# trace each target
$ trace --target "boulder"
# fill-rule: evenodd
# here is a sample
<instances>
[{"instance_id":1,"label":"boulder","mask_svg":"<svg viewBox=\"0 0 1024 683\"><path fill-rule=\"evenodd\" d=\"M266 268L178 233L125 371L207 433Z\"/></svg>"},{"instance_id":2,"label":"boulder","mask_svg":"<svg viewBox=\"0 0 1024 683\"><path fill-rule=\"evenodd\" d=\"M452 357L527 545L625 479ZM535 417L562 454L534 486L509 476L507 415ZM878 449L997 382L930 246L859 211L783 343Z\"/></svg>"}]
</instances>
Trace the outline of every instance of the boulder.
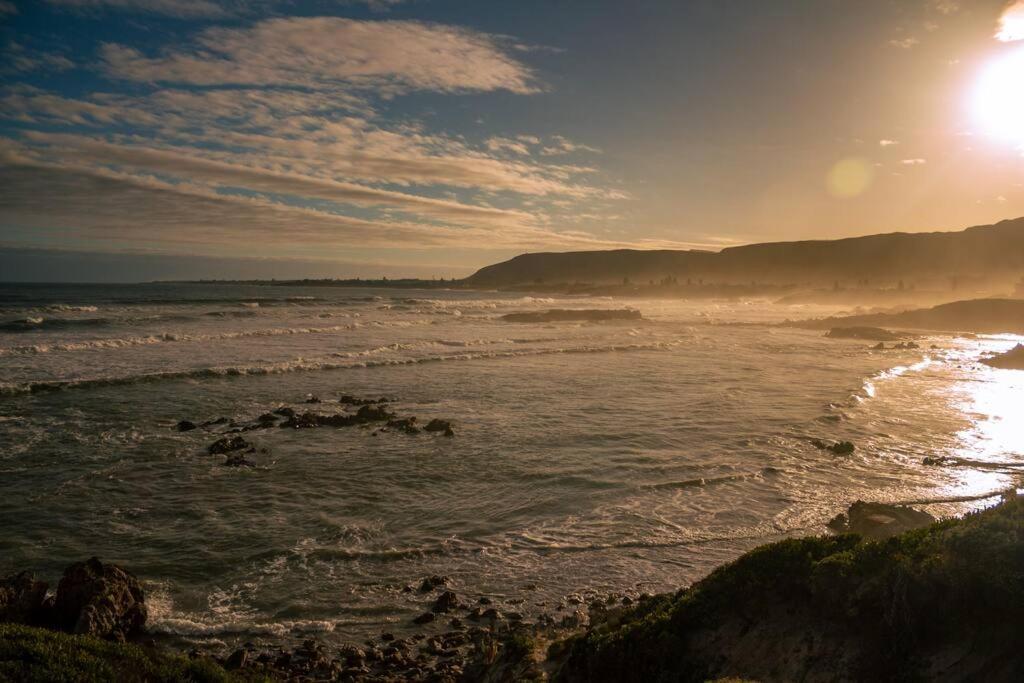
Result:
<instances>
[{"instance_id":1,"label":"boulder","mask_svg":"<svg viewBox=\"0 0 1024 683\"><path fill-rule=\"evenodd\" d=\"M240 436L232 436L230 437L224 437L211 444L208 448L208 453L212 455L225 454L235 451L250 448L252 445Z\"/></svg>"},{"instance_id":2,"label":"boulder","mask_svg":"<svg viewBox=\"0 0 1024 683\"><path fill-rule=\"evenodd\" d=\"M289 407L281 407L274 410L273 414L288 418L294 417L296 414L295 410Z\"/></svg>"},{"instance_id":3,"label":"boulder","mask_svg":"<svg viewBox=\"0 0 1024 683\"><path fill-rule=\"evenodd\" d=\"M446 576L433 575L424 579L420 586L420 592L426 593L440 587L445 587L449 582L449 578Z\"/></svg>"},{"instance_id":4,"label":"boulder","mask_svg":"<svg viewBox=\"0 0 1024 683\"><path fill-rule=\"evenodd\" d=\"M458 606L458 600L456 594L451 591L445 591L437 598L431 608L431 611L435 613L441 613L448 612L454 609Z\"/></svg>"},{"instance_id":5,"label":"boulder","mask_svg":"<svg viewBox=\"0 0 1024 683\"><path fill-rule=\"evenodd\" d=\"M316 404L321 403L321 399L314 395L310 395L306 398L305 403L310 404Z\"/></svg>"},{"instance_id":6,"label":"boulder","mask_svg":"<svg viewBox=\"0 0 1024 683\"><path fill-rule=\"evenodd\" d=\"M176 430L180 432L184 432L193 430L197 428L196 424L188 420L183 420L178 422L176 426Z\"/></svg>"},{"instance_id":7,"label":"boulder","mask_svg":"<svg viewBox=\"0 0 1024 683\"><path fill-rule=\"evenodd\" d=\"M0 623L5 622L24 624L37 624L43 621L44 606L48 587L47 583L40 581L30 572L24 571L0 580Z\"/></svg>"},{"instance_id":8,"label":"boulder","mask_svg":"<svg viewBox=\"0 0 1024 683\"><path fill-rule=\"evenodd\" d=\"M828 528L840 533L855 533L873 540L880 540L935 523L936 518L929 514L909 507L860 501L855 501L846 514L839 514L828 523Z\"/></svg>"},{"instance_id":9,"label":"boulder","mask_svg":"<svg viewBox=\"0 0 1024 683\"><path fill-rule=\"evenodd\" d=\"M413 619L413 623L420 625L430 623L434 621L436 617L433 612L426 612Z\"/></svg>"},{"instance_id":10,"label":"boulder","mask_svg":"<svg viewBox=\"0 0 1024 683\"><path fill-rule=\"evenodd\" d=\"M416 425L417 417L407 417L409 418L393 419L389 420L387 424L388 427L398 429L408 434L415 434L420 432L420 430Z\"/></svg>"},{"instance_id":11,"label":"boulder","mask_svg":"<svg viewBox=\"0 0 1024 683\"><path fill-rule=\"evenodd\" d=\"M76 563L67 568L58 586L54 607L54 615L61 629L77 634L85 634L105 638L122 640L139 632L145 624L147 612L142 586L135 576L118 566L104 563L94 557L84 562Z\"/></svg>"},{"instance_id":12,"label":"boulder","mask_svg":"<svg viewBox=\"0 0 1024 683\"><path fill-rule=\"evenodd\" d=\"M355 417L362 422L379 421L384 421L389 420L395 417L394 413L388 411L385 406L379 405L362 405L358 410Z\"/></svg>"},{"instance_id":13,"label":"boulder","mask_svg":"<svg viewBox=\"0 0 1024 683\"><path fill-rule=\"evenodd\" d=\"M452 430L450 422L434 418L424 428L425 431L430 432L446 432L444 433L452 432L452 436L454 433Z\"/></svg>"}]
</instances>

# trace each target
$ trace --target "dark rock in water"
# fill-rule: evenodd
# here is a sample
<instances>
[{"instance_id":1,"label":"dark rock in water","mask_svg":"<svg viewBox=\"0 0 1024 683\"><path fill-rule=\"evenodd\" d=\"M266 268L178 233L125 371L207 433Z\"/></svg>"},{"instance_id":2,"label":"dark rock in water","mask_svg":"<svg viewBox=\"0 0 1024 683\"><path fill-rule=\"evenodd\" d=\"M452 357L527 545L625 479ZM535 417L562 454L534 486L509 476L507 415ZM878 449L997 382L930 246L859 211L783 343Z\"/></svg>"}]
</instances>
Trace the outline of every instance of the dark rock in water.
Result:
<instances>
[{"instance_id":1,"label":"dark rock in water","mask_svg":"<svg viewBox=\"0 0 1024 683\"><path fill-rule=\"evenodd\" d=\"M361 421L385 421L394 418L395 414L387 410L386 407L379 405L362 405L356 413L356 418Z\"/></svg>"},{"instance_id":2,"label":"dark rock in water","mask_svg":"<svg viewBox=\"0 0 1024 683\"><path fill-rule=\"evenodd\" d=\"M409 418L393 419L388 421L387 425L388 427L398 429L408 434L415 434L420 432L420 430L416 425L417 417L407 417Z\"/></svg>"},{"instance_id":3,"label":"dark rock in water","mask_svg":"<svg viewBox=\"0 0 1024 683\"><path fill-rule=\"evenodd\" d=\"M928 513L904 506L858 501L851 505L846 515L841 513L828 523L828 528L840 533L855 533L870 539L879 540L887 538L934 523L936 519Z\"/></svg>"},{"instance_id":4,"label":"dark rock in water","mask_svg":"<svg viewBox=\"0 0 1024 683\"><path fill-rule=\"evenodd\" d=\"M230 467L255 467L256 463L246 458L244 454L240 453L234 453L229 455L228 455L223 465Z\"/></svg>"},{"instance_id":5,"label":"dark rock in water","mask_svg":"<svg viewBox=\"0 0 1024 683\"><path fill-rule=\"evenodd\" d=\"M0 623L14 623L32 625L45 622L44 611L48 584L38 580L31 572L21 572L0 580Z\"/></svg>"},{"instance_id":6,"label":"dark rock in water","mask_svg":"<svg viewBox=\"0 0 1024 683\"><path fill-rule=\"evenodd\" d=\"M449 578L446 576L433 575L424 579L420 586L420 592L426 593L435 590L436 588L448 586Z\"/></svg>"},{"instance_id":7,"label":"dark rock in water","mask_svg":"<svg viewBox=\"0 0 1024 683\"><path fill-rule=\"evenodd\" d=\"M430 432L446 432L451 431L451 424L447 421L434 418L424 428L425 431Z\"/></svg>"},{"instance_id":8,"label":"dark rock in water","mask_svg":"<svg viewBox=\"0 0 1024 683\"><path fill-rule=\"evenodd\" d=\"M852 442L846 441L842 441L833 443L829 443L820 439L812 439L809 443L822 450L828 450L837 455L848 455L853 453L856 448Z\"/></svg>"},{"instance_id":9,"label":"dark rock in water","mask_svg":"<svg viewBox=\"0 0 1024 683\"><path fill-rule=\"evenodd\" d=\"M955 465L958 463L957 459L949 456L944 456L934 457L928 456L922 459L922 464L928 466L944 466Z\"/></svg>"},{"instance_id":10,"label":"dark rock in water","mask_svg":"<svg viewBox=\"0 0 1024 683\"><path fill-rule=\"evenodd\" d=\"M271 411L275 414L283 417L290 418L296 416L296 411L289 407L282 407Z\"/></svg>"},{"instance_id":11,"label":"dark rock in water","mask_svg":"<svg viewBox=\"0 0 1024 683\"><path fill-rule=\"evenodd\" d=\"M501 319L507 322L524 323L532 323L582 321L596 322L614 320L639 320L643 318L639 310L631 309L581 309L577 310L559 309L553 309L542 312L534 312L512 313L501 316Z\"/></svg>"},{"instance_id":12,"label":"dark rock in water","mask_svg":"<svg viewBox=\"0 0 1024 683\"><path fill-rule=\"evenodd\" d=\"M991 358L982 360L981 362L991 367L1002 369L1009 369L1024 370L1024 344L1018 344L1016 347L1009 351Z\"/></svg>"},{"instance_id":13,"label":"dark rock in water","mask_svg":"<svg viewBox=\"0 0 1024 683\"><path fill-rule=\"evenodd\" d=\"M62 629L75 633L122 640L139 632L144 625L147 617L147 609L141 584L132 574L114 564L104 564L94 556L87 561L74 564L67 568L58 586L54 606L54 613L58 624Z\"/></svg>"},{"instance_id":14,"label":"dark rock in water","mask_svg":"<svg viewBox=\"0 0 1024 683\"><path fill-rule=\"evenodd\" d=\"M904 350L919 349L920 347L917 343L910 341L908 342L901 342L894 345L893 348L895 350Z\"/></svg>"},{"instance_id":15,"label":"dark rock in water","mask_svg":"<svg viewBox=\"0 0 1024 683\"><path fill-rule=\"evenodd\" d=\"M458 606L458 600L456 594L451 591L445 591L437 598L431 608L431 611L438 613L442 613L450 611Z\"/></svg>"},{"instance_id":16,"label":"dark rock in water","mask_svg":"<svg viewBox=\"0 0 1024 683\"><path fill-rule=\"evenodd\" d=\"M344 395L339 398L339 403L356 406L383 404L391 401L386 397L382 397L378 399L368 399L360 398L349 395Z\"/></svg>"},{"instance_id":17,"label":"dark rock in water","mask_svg":"<svg viewBox=\"0 0 1024 683\"><path fill-rule=\"evenodd\" d=\"M269 425L274 423L278 420L277 416L271 413L264 413L257 418L258 423Z\"/></svg>"},{"instance_id":18,"label":"dark rock in water","mask_svg":"<svg viewBox=\"0 0 1024 683\"><path fill-rule=\"evenodd\" d=\"M176 426L177 431L182 432L190 431L196 429L197 425L189 420L183 420L178 422Z\"/></svg>"},{"instance_id":19,"label":"dark rock in water","mask_svg":"<svg viewBox=\"0 0 1024 683\"><path fill-rule=\"evenodd\" d=\"M854 339L863 339L875 341L896 341L901 339L903 336L882 328L872 327L855 326L853 327L835 327L829 330L825 336L829 338Z\"/></svg>"},{"instance_id":20,"label":"dark rock in water","mask_svg":"<svg viewBox=\"0 0 1024 683\"><path fill-rule=\"evenodd\" d=\"M872 350L885 350L886 348L884 342L879 342L879 343L872 347L871 346Z\"/></svg>"},{"instance_id":21,"label":"dark rock in water","mask_svg":"<svg viewBox=\"0 0 1024 683\"><path fill-rule=\"evenodd\" d=\"M421 625L433 622L437 618L433 612L426 612L413 619L414 624Z\"/></svg>"},{"instance_id":22,"label":"dark rock in water","mask_svg":"<svg viewBox=\"0 0 1024 683\"><path fill-rule=\"evenodd\" d=\"M234 451L248 448L252 445L240 436L233 436L229 437L224 437L215 442L208 447L208 453L212 455L225 454Z\"/></svg>"},{"instance_id":23,"label":"dark rock in water","mask_svg":"<svg viewBox=\"0 0 1024 683\"><path fill-rule=\"evenodd\" d=\"M204 422L199 426L203 427L216 426L227 424L231 421L227 417L219 417L218 418Z\"/></svg>"},{"instance_id":24,"label":"dark rock in water","mask_svg":"<svg viewBox=\"0 0 1024 683\"><path fill-rule=\"evenodd\" d=\"M316 404L321 403L321 399L314 395L309 395L305 401L305 403L310 404Z\"/></svg>"},{"instance_id":25,"label":"dark rock in water","mask_svg":"<svg viewBox=\"0 0 1024 683\"><path fill-rule=\"evenodd\" d=\"M299 429L320 427L320 416L310 412L306 412L300 415L293 415L286 420L280 423L279 427L284 428Z\"/></svg>"}]
</instances>

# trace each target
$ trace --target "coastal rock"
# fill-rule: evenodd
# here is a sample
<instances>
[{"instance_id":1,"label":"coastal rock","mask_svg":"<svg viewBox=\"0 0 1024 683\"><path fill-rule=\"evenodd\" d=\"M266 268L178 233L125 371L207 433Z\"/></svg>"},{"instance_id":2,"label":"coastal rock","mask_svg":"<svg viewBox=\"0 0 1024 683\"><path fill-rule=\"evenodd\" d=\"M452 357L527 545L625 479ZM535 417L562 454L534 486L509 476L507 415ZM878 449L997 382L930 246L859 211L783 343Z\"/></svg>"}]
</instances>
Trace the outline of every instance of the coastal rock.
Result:
<instances>
[{"instance_id":1,"label":"coastal rock","mask_svg":"<svg viewBox=\"0 0 1024 683\"><path fill-rule=\"evenodd\" d=\"M272 425L277 422L278 417L271 413L264 413L257 418L257 422L263 425Z\"/></svg>"},{"instance_id":2,"label":"coastal rock","mask_svg":"<svg viewBox=\"0 0 1024 683\"><path fill-rule=\"evenodd\" d=\"M842 441L831 443L818 439L812 439L809 443L822 450L827 450L837 455L851 455L856 449L855 445L851 442L847 441Z\"/></svg>"},{"instance_id":3,"label":"coastal rock","mask_svg":"<svg viewBox=\"0 0 1024 683\"><path fill-rule=\"evenodd\" d=\"M73 633L122 640L140 631L147 619L147 609L141 584L134 575L115 565L102 563L98 558L94 557L86 561L74 564L66 569L57 589L54 610L57 621L61 628Z\"/></svg>"},{"instance_id":4,"label":"coastal rock","mask_svg":"<svg viewBox=\"0 0 1024 683\"><path fill-rule=\"evenodd\" d=\"M421 625L433 622L437 618L433 612L425 612L414 618L413 621L414 624Z\"/></svg>"},{"instance_id":5,"label":"coastal rock","mask_svg":"<svg viewBox=\"0 0 1024 683\"><path fill-rule=\"evenodd\" d=\"M34 574L26 571L0 579L0 623L6 622L24 624L34 624L42 622L48 584L42 581L37 580Z\"/></svg>"},{"instance_id":6,"label":"coastal rock","mask_svg":"<svg viewBox=\"0 0 1024 683\"><path fill-rule=\"evenodd\" d=\"M274 410L273 414L288 418L294 417L296 415L296 411L289 407L281 407Z\"/></svg>"},{"instance_id":7,"label":"coastal rock","mask_svg":"<svg viewBox=\"0 0 1024 683\"><path fill-rule=\"evenodd\" d=\"M875 540L879 540L887 538L934 523L936 519L928 513L904 506L857 501L850 506L846 514L840 513L828 523L828 528L840 533L854 533Z\"/></svg>"},{"instance_id":8,"label":"coastal rock","mask_svg":"<svg viewBox=\"0 0 1024 683\"><path fill-rule=\"evenodd\" d=\"M188 420L183 420L178 422L176 426L176 430L180 432L184 432L193 430L197 428L196 424Z\"/></svg>"},{"instance_id":9,"label":"coastal rock","mask_svg":"<svg viewBox=\"0 0 1024 683\"><path fill-rule=\"evenodd\" d=\"M315 395L311 395L306 398L305 403L308 404L317 404L321 403L321 399Z\"/></svg>"},{"instance_id":10,"label":"coastal rock","mask_svg":"<svg viewBox=\"0 0 1024 683\"><path fill-rule=\"evenodd\" d=\"M927 456L922 460L922 464L928 466L945 466L956 465L958 462L956 458L948 456L939 456L937 457Z\"/></svg>"},{"instance_id":11,"label":"coastal rock","mask_svg":"<svg viewBox=\"0 0 1024 683\"><path fill-rule=\"evenodd\" d=\"M349 405L358 406L388 403L390 400L386 397L382 397L378 399L368 399L360 398L349 395L344 395L339 398L339 403Z\"/></svg>"},{"instance_id":12,"label":"coastal rock","mask_svg":"<svg viewBox=\"0 0 1024 683\"><path fill-rule=\"evenodd\" d=\"M454 435L450 422L449 421L434 418L424 427L424 431L431 432L445 432L446 434L451 431Z\"/></svg>"},{"instance_id":13,"label":"coastal rock","mask_svg":"<svg viewBox=\"0 0 1024 683\"><path fill-rule=\"evenodd\" d=\"M314 428L320 426L320 416L310 412L306 412L298 415L294 414L284 421L279 424L280 428L302 429L309 428Z\"/></svg>"},{"instance_id":14,"label":"coastal rock","mask_svg":"<svg viewBox=\"0 0 1024 683\"><path fill-rule=\"evenodd\" d=\"M425 593L430 592L438 588L447 586L450 580L447 576L433 575L432 576L425 578L420 585L420 592Z\"/></svg>"},{"instance_id":15,"label":"coastal rock","mask_svg":"<svg viewBox=\"0 0 1024 683\"><path fill-rule=\"evenodd\" d=\"M386 427L398 429L408 434L416 434L420 432L420 430L416 425L417 417L407 417L409 418L393 419L389 420Z\"/></svg>"},{"instance_id":16,"label":"coastal rock","mask_svg":"<svg viewBox=\"0 0 1024 683\"><path fill-rule=\"evenodd\" d=\"M358 410L356 414L356 418L361 421L367 422L372 421L384 421L389 420L395 417L395 413L387 411L386 407L379 405L363 405Z\"/></svg>"},{"instance_id":17,"label":"coastal rock","mask_svg":"<svg viewBox=\"0 0 1024 683\"><path fill-rule=\"evenodd\" d=\"M240 436L232 436L230 437L224 437L216 441L208 447L208 453L212 455L225 454L235 451L250 448L252 445Z\"/></svg>"},{"instance_id":18,"label":"coastal rock","mask_svg":"<svg viewBox=\"0 0 1024 683\"><path fill-rule=\"evenodd\" d=\"M458 606L458 600L456 594L451 591L445 591L437 598L431 608L434 613L442 613L450 611Z\"/></svg>"}]
</instances>

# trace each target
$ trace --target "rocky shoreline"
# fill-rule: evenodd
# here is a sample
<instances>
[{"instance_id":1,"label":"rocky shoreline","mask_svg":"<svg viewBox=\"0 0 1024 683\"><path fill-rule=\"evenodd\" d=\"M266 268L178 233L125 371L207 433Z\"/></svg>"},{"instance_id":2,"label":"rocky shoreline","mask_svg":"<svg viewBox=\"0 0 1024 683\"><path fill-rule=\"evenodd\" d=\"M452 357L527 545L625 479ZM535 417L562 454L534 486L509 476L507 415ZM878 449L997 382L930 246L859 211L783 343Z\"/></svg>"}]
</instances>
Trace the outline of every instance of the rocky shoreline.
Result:
<instances>
[{"instance_id":1,"label":"rocky shoreline","mask_svg":"<svg viewBox=\"0 0 1024 683\"><path fill-rule=\"evenodd\" d=\"M516 598L499 601L487 596L462 596L447 576L428 576L402 589L422 596L428 609L412 621L420 629L403 638L386 631L364 642L331 647L312 638L291 649L248 642L230 652L213 655L194 649L186 654L188 661L205 670L221 671L226 680L251 680L360 681L364 682L407 681L441 682L546 680L559 677L572 651L573 643L618 627L667 597L635 593L603 595L592 592L572 593L532 620L516 610L525 600ZM94 558L69 566L53 594L46 583L26 571L0 580L0 623L14 623L59 632L144 645L157 653L166 653L145 632L147 609L141 582L126 569ZM906 507L857 502L829 525L838 534L859 534L867 539L886 539L936 522L930 515Z\"/></svg>"}]
</instances>

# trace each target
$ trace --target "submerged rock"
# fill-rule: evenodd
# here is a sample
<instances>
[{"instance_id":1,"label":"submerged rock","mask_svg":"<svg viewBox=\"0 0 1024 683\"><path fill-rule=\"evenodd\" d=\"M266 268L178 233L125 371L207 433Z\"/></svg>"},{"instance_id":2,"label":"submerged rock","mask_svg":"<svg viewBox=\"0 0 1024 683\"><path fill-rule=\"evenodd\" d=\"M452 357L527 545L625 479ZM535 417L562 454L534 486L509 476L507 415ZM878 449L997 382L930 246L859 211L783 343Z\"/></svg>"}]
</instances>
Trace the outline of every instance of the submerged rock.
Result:
<instances>
[{"instance_id":1,"label":"submerged rock","mask_svg":"<svg viewBox=\"0 0 1024 683\"><path fill-rule=\"evenodd\" d=\"M922 460L922 464L928 466L945 466L954 465L958 463L956 458L949 456L939 456L937 457L927 456Z\"/></svg>"},{"instance_id":2,"label":"submerged rock","mask_svg":"<svg viewBox=\"0 0 1024 683\"><path fill-rule=\"evenodd\" d=\"M389 420L386 427L398 429L408 434L416 434L420 432L420 430L416 425L417 417L407 417L409 418L393 419Z\"/></svg>"},{"instance_id":3,"label":"submerged rock","mask_svg":"<svg viewBox=\"0 0 1024 683\"><path fill-rule=\"evenodd\" d=\"M219 439L208 447L208 453L212 455L225 454L235 451L250 448L252 445L240 436L231 436Z\"/></svg>"},{"instance_id":4,"label":"submerged rock","mask_svg":"<svg viewBox=\"0 0 1024 683\"><path fill-rule=\"evenodd\" d=\"M422 580L419 591L425 593L430 592L438 588L447 586L450 580L447 576L433 575Z\"/></svg>"},{"instance_id":5,"label":"submerged rock","mask_svg":"<svg viewBox=\"0 0 1024 683\"><path fill-rule=\"evenodd\" d=\"M418 616L413 619L414 624L421 625L433 622L437 618L433 612L425 612Z\"/></svg>"},{"instance_id":6,"label":"submerged rock","mask_svg":"<svg viewBox=\"0 0 1024 683\"><path fill-rule=\"evenodd\" d=\"M178 422L176 426L176 430L180 432L184 432L193 430L197 428L196 424L188 420L183 420Z\"/></svg>"},{"instance_id":7,"label":"submerged rock","mask_svg":"<svg viewBox=\"0 0 1024 683\"><path fill-rule=\"evenodd\" d=\"M381 405L371 405L367 404L360 407L356 413L356 418L361 421L384 421L389 420L395 417L395 413L387 411L387 408Z\"/></svg>"},{"instance_id":8,"label":"submerged rock","mask_svg":"<svg viewBox=\"0 0 1024 683\"><path fill-rule=\"evenodd\" d=\"M430 432L443 432L447 435L454 435L450 422L448 421L434 418L424 428L425 431Z\"/></svg>"},{"instance_id":9,"label":"submerged rock","mask_svg":"<svg viewBox=\"0 0 1024 683\"><path fill-rule=\"evenodd\" d=\"M851 442L847 441L842 441L831 443L818 439L812 439L810 443L821 450L827 450L837 455L848 455L853 453L856 449L855 445Z\"/></svg>"},{"instance_id":10,"label":"submerged rock","mask_svg":"<svg viewBox=\"0 0 1024 683\"><path fill-rule=\"evenodd\" d=\"M57 622L62 629L75 633L122 640L139 632L148 618L142 586L135 576L118 566L104 563L94 556L87 561L74 564L67 568L58 586L54 606L54 611Z\"/></svg>"},{"instance_id":11,"label":"submerged rock","mask_svg":"<svg viewBox=\"0 0 1024 683\"><path fill-rule=\"evenodd\" d=\"M936 518L929 514L909 507L860 501L855 501L846 514L840 513L828 523L828 528L840 533L854 533L875 540L885 539L911 530L923 527L935 522Z\"/></svg>"},{"instance_id":12,"label":"submerged rock","mask_svg":"<svg viewBox=\"0 0 1024 683\"><path fill-rule=\"evenodd\" d=\"M223 464L224 466L233 467L255 467L256 465L255 461L249 460L243 453L235 453L228 455Z\"/></svg>"}]
</instances>

